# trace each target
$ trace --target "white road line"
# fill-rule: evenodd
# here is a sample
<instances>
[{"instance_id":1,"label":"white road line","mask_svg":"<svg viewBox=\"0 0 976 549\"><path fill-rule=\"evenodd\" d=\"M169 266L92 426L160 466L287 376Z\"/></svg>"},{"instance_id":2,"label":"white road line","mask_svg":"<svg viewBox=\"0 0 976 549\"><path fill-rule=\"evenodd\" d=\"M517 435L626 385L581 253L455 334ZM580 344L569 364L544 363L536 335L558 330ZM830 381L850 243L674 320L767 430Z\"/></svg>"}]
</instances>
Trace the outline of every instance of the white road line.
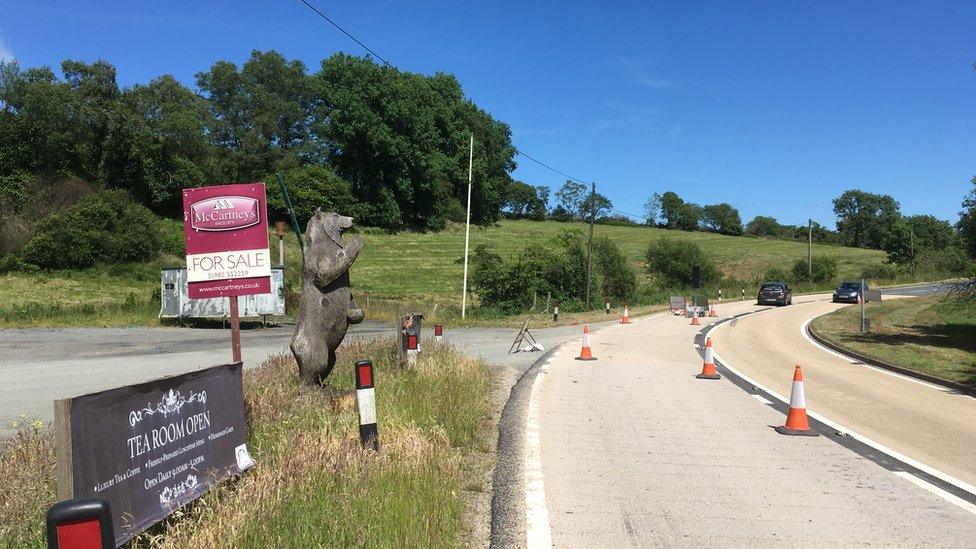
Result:
<instances>
[{"instance_id":1,"label":"white road line","mask_svg":"<svg viewBox=\"0 0 976 549\"><path fill-rule=\"evenodd\" d=\"M552 544L548 510L546 502L541 457L539 395L544 376L536 374L530 394L526 424L525 461L524 466L525 482L526 548L551 548ZM545 362L537 374L544 374L548 371L549 362Z\"/></svg>"},{"instance_id":2,"label":"white road line","mask_svg":"<svg viewBox=\"0 0 976 549\"><path fill-rule=\"evenodd\" d=\"M971 494L976 495L976 487L939 470L924 464L904 455L823 416L808 409L808 416L815 418L835 430L843 433L895 459L905 463ZM713 357L717 360L726 368L755 387L765 392L780 401L789 405L789 399L764 386L735 368L727 361L721 358L719 354L713 351ZM707 337L719 325L711 328L706 333Z\"/></svg>"},{"instance_id":3,"label":"white road line","mask_svg":"<svg viewBox=\"0 0 976 549\"><path fill-rule=\"evenodd\" d=\"M908 472L902 471L895 471L894 474L936 495L950 503L972 514L976 515L976 505L962 499L957 496L946 491Z\"/></svg>"},{"instance_id":4,"label":"white road line","mask_svg":"<svg viewBox=\"0 0 976 549\"><path fill-rule=\"evenodd\" d=\"M831 312L829 311L811 318L802 324L800 331L801 335L812 345L823 351L849 363L860 363L856 366L862 366L871 370L918 384L943 392L950 393L951 391L944 387L908 376L880 368L867 364L862 363L857 359L844 355L824 346L812 338L807 331L808 326L813 320Z\"/></svg>"},{"instance_id":5,"label":"white road line","mask_svg":"<svg viewBox=\"0 0 976 549\"><path fill-rule=\"evenodd\" d=\"M753 397L760 402L767 405L772 405L773 403L759 394L752 394Z\"/></svg>"}]
</instances>

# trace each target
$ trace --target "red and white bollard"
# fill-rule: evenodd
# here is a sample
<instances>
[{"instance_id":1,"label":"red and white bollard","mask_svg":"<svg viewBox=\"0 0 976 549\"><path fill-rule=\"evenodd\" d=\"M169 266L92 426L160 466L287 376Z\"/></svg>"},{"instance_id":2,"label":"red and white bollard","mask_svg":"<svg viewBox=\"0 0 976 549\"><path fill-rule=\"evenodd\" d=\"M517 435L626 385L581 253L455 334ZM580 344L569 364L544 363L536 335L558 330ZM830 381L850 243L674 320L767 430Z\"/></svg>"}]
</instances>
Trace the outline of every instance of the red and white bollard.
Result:
<instances>
[{"instance_id":1,"label":"red and white bollard","mask_svg":"<svg viewBox=\"0 0 976 549\"><path fill-rule=\"evenodd\" d=\"M364 448L370 447L375 451L379 450L375 402L375 394L373 368L372 360L360 360L355 365L356 389L356 401L359 420L359 428L361 443Z\"/></svg>"},{"instance_id":2,"label":"red and white bollard","mask_svg":"<svg viewBox=\"0 0 976 549\"><path fill-rule=\"evenodd\" d=\"M410 365L416 364L417 355L419 354L419 348L418 339L416 335L412 334L408 334L407 339L407 351L406 351L408 363Z\"/></svg>"},{"instance_id":3,"label":"red and white bollard","mask_svg":"<svg viewBox=\"0 0 976 549\"><path fill-rule=\"evenodd\" d=\"M435 341L439 341L438 342L442 340L443 332L443 326L440 324L435 324L434 327L434 335Z\"/></svg>"}]
</instances>

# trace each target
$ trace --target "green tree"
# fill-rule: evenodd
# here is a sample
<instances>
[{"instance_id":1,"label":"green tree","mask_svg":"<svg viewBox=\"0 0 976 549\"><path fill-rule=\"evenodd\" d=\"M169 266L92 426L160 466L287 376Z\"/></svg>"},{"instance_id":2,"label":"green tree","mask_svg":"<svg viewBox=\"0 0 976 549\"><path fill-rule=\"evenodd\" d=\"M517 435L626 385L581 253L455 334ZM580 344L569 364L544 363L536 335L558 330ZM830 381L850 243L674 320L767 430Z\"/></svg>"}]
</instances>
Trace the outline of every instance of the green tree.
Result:
<instances>
[{"instance_id":1,"label":"green tree","mask_svg":"<svg viewBox=\"0 0 976 549\"><path fill-rule=\"evenodd\" d=\"M809 265L806 258L796 260L792 267L792 280L798 282L810 282L820 284L830 283L834 281L837 275L837 260L827 256L814 256Z\"/></svg>"},{"instance_id":2,"label":"green tree","mask_svg":"<svg viewBox=\"0 0 976 549\"><path fill-rule=\"evenodd\" d=\"M972 189L964 198L962 204L963 210L959 212L960 218L956 225L956 228L964 244L966 250L970 256L976 258L976 189ZM976 177L971 178L971 184L976 186Z\"/></svg>"},{"instance_id":3,"label":"green tree","mask_svg":"<svg viewBox=\"0 0 976 549\"><path fill-rule=\"evenodd\" d=\"M540 220L544 220L548 214L548 207L551 189L547 186L535 186L536 198L529 209L528 215L531 219Z\"/></svg>"},{"instance_id":4,"label":"green tree","mask_svg":"<svg viewBox=\"0 0 976 549\"><path fill-rule=\"evenodd\" d=\"M745 233L751 236L764 237L772 237L779 236L782 231L782 227L775 218L768 216L757 216L747 224L745 229Z\"/></svg>"},{"instance_id":5,"label":"green tree","mask_svg":"<svg viewBox=\"0 0 976 549\"><path fill-rule=\"evenodd\" d=\"M675 219L674 228L687 231L694 231L699 229L699 225L701 220L702 210L698 205L691 203L685 203L678 209Z\"/></svg>"},{"instance_id":6,"label":"green tree","mask_svg":"<svg viewBox=\"0 0 976 549\"><path fill-rule=\"evenodd\" d=\"M645 216L645 225L655 225L662 212L662 196L658 193L654 193L647 199L643 205Z\"/></svg>"},{"instance_id":7,"label":"green tree","mask_svg":"<svg viewBox=\"0 0 976 549\"><path fill-rule=\"evenodd\" d=\"M582 220L589 220L592 212L595 218L605 217L611 213L613 205L609 198L599 193L587 194L580 208Z\"/></svg>"},{"instance_id":8,"label":"green tree","mask_svg":"<svg viewBox=\"0 0 976 549\"><path fill-rule=\"evenodd\" d=\"M566 212L570 212L577 218L581 220L588 217L588 213L584 212L583 208L584 202L587 198L588 194L586 186L580 183L568 179L559 190L554 194L558 205L562 207Z\"/></svg>"},{"instance_id":9,"label":"green tree","mask_svg":"<svg viewBox=\"0 0 976 549\"><path fill-rule=\"evenodd\" d=\"M514 181L505 187L503 205L514 217L519 218L527 217L531 211L538 211L538 197L536 188L521 181Z\"/></svg>"},{"instance_id":10,"label":"green tree","mask_svg":"<svg viewBox=\"0 0 976 549\"><path fill-rule=\"evenodd\" d=\"M324 211L333 211L356 218L360 216L360 207L352 193L351 185L333 173L328 167L316 164L305 165L282 172L297 221L303 227L315 213L316 209L320 208ZM275 174L268 174L265 178L269 215L272 219L287 220L287 207Z\"/></svg>"},{"instance_id":11,"label":"green tree","mask_svg":"<svg viewBox=\"0 0 976 549\"><path fill-rule=\"evenodd\" d=\"M684 209L685 203L675 192L667 191L659 198L660 208L660 214L666 227L671 229L678 228L679 221L684 217L686 213Z\"/></svg>"},{"instance_id":12,"label":"green tree","mask_svg":"<svg viewBox=\"0 0 976 549\"><path fill-rule=\"evenodd\" d=\"M702 221L707 228L715 232L728 235L741 235L743 230L741 218L737 209L726 203L712 205L707 205L702 208Z\"/></svg>"},{"instance_id":13,"label":"green tree","mask_svg":"<svg viewBox=\"0 0 976 549\"><path fill-rule=\"evenodd\" d=\"M900 218L899 204L891 196L869 193L852 188L833 200L834 212L838 217L836 229L847 246L882 249L886 234Z\"/></svg>"}]
</instances>

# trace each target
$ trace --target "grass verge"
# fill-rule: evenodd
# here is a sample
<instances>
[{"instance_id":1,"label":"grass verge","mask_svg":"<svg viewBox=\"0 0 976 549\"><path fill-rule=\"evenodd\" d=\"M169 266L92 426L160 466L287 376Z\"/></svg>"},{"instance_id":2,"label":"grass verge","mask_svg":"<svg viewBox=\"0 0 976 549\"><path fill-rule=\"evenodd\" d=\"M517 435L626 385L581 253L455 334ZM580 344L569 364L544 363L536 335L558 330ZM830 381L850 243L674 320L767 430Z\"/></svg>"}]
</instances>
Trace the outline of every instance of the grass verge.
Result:
<instances>
[{"instance_id":1,"label":"grass verge","mask_svg":"<svg viewBox=\"0 0 976 549\"><path fill-rule=\"evenodd\" d=\"M932 375L943 379L976 387L976 311L972 307L941 296L900 299L866 305L866 315L871 321L871 333L858 334L859 306L846 307L815 319L811 325L812 329L825 340L865 356L895 365Z\"/></svg>"},{"instance_id":2,"label":"grass verge","mask_svg":"<svg viewBox=\"0 0 976 549\"><path fill-rule=\"evenodd\" d=\"M409 370L396 361L392 339L351 343L340 350L340 358L332 380L337 388L352 388L352 363L360 357L374 358L381 453L360 450L354 397L347 392L332 397L325 390L300 387L295 374L297 368L291 356L271 356L264 364L243 374L250 448L258 465L238 478L221 485L131 542L133 547L462 547L462 490L475 488L470 480L483 474L468 465L488 451L490 442L484 434L489 411L490 372L484 362L467 358L450 346L427 342L417 365ZM53 445L48 431L33 424L0 444L0 547L44 547L43 516L55 499Z\"/></svg>"}]
</instances>

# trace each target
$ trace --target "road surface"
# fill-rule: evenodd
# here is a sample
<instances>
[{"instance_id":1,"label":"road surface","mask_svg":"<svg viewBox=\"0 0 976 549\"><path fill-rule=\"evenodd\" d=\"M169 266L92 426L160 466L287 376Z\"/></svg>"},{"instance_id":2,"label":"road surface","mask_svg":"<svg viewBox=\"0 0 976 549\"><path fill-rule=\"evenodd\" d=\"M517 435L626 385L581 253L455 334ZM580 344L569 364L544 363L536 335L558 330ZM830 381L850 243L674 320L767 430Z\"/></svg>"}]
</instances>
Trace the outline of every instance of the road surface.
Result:
<instances>
[{"instance_id":1,"label":"road surface","mask_svg":"<svg viewBox=\"0 0 976 549\"><path fill-rule=\"evenodd\" d=\"M944 472L971 485L976 485L976 398L956 391L865 365L818 346L804 332L809 319L847 306L831 303L828 296L797 298L792 307L774 309L736 319L714 330L710 335L721 360L768 388L782 395L789 395L793 364L802 364L805 378L806 400L809 409L915 460Z\"/></svg>"},{"instance_id":2,"label":"road surface","mask_svg":"<svg viewBox=\"0 0 976 549\"><path fill-rule=\"evenodd\" d=\"M791 545L970 546L976 538L976 509L957 505L932 493L910 477L901 476L826 438L786 437L771 428L784 422L783 414L726 380L696 380L702 361L692 342L699 329L680 317L658 316L596 332L593 337L594 362L576 361L578 343L565 344L539 367L529 389L524 450L524 539L528 547L575 547L759 545ZM723 304L718 311L725 316L760 309L750 303ZM809 399L818 386L810 377Z\"/></svg>"},{"instance_id":3,"label":"road surface","mask_svg":"<svg viewBox=\"0 0 976 549\"><path fill-rule=\"evenodd\" d=\"M53 328L0 330L0 433L0 437L14 432L13 423L25 416L47 422L52 419L54 400L195 370L230 360L230 330L178 328ZM542 353L507 353L517 330L500 328L453 329L448 325L444 340L460 345L466 352L483 358L513 383ZM246 367L256 366L272 354L287 353L294 326L283 326L263 329L242 330L242 357ZM547 348L579 335L579 326L566 326L531 331ZM395 333L389 324L368 321L351 327L347 339L391 336Z\"/></svg>"}]
</instances>

